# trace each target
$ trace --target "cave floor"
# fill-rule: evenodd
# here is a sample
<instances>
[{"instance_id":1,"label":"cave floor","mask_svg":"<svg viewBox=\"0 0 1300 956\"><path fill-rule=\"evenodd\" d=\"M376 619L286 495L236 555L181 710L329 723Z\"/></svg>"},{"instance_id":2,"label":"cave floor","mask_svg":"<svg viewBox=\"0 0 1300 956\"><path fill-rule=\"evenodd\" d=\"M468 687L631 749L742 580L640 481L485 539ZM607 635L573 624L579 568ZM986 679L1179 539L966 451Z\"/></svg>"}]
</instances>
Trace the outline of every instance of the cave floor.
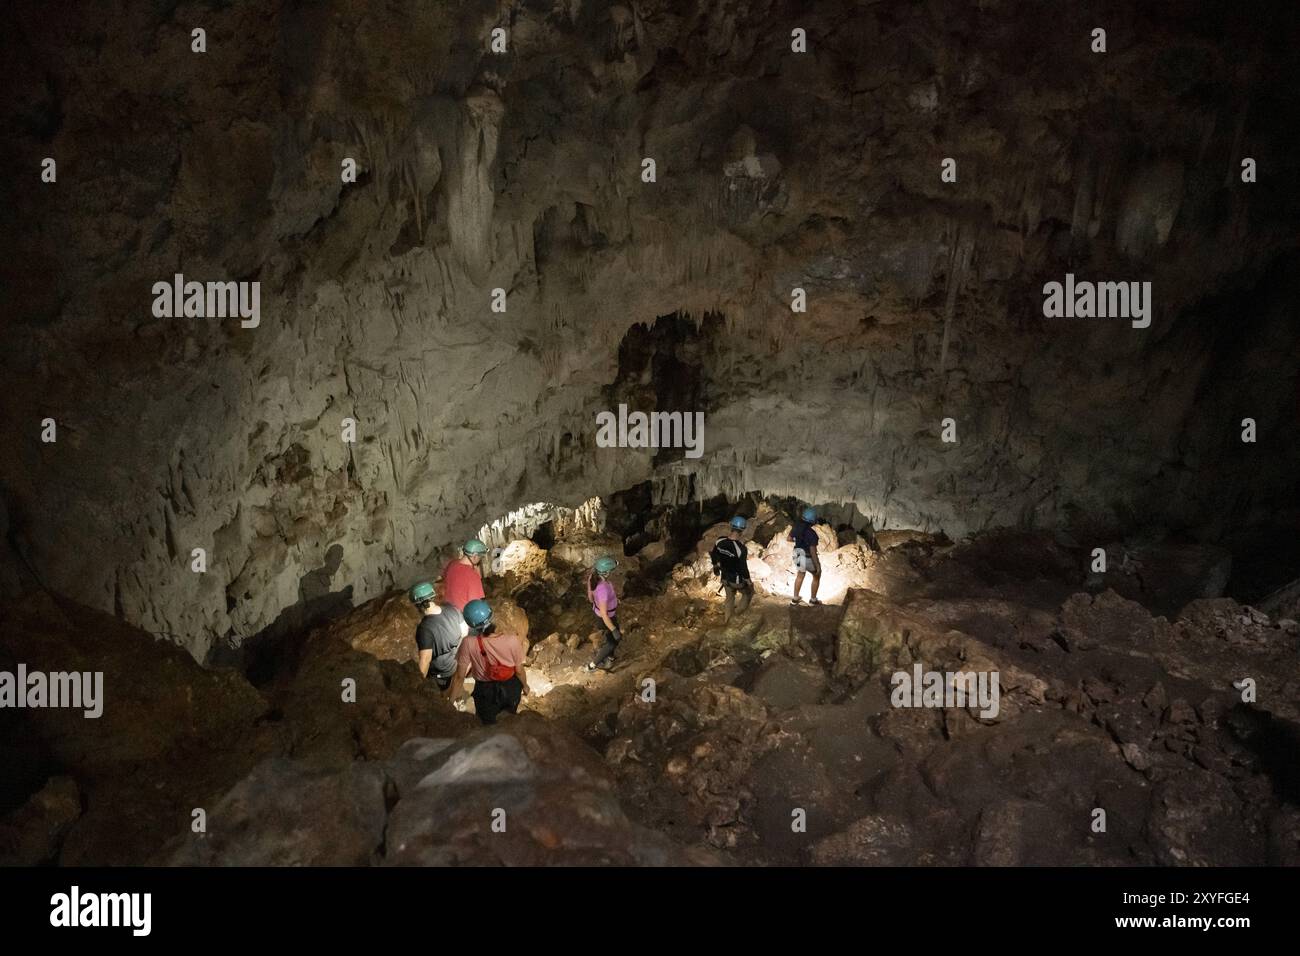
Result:
<instances>
[{"instance_id":1,"label":"cave floor","mask_svg":"<svg viewBox=\"0 0 1300 956\"><path fill-rule=\"evenodd\" d=\"M0 823L0 850L10 860L70 864L176 862L195 808L230 807L232 788L270 757L310 770L313 792L362 766L387 766L390 829L396 760L418 740L475 754L502 734L518 736L535 764L554 759L594 788L603 820L619 815L618 841L667 837L693 861L744 864L1255 864L1300 862L1295 626L1224 599L1191 601L1172 621L1111 589L1086 588L1055 570L1070 563L1041 537L1009 547L1004 537L996 567L987 559L987 544L889 549L871 559L875 590L853 585L834 605L790 607L786 597L760 592L749 611L724 625L720 597L698 566L684 561L657 593L625 597L619 612L625 635L613 673L585 672L597 639L589 610L571 587L532 615L528 664L534 691L518 715L485 729L420 678L413 665L414 612L396 591L302 637L274 679L256 689L234 671L199 668L182 652L159 654L151 638L106 615L43 594L4 610L5 643L27 659L100 670L122 696L100 721L75 723L33 714L36 732L6 746L36 781L31 797ZM923 671L998 673L999 706L908 707L891 702L893 675ZM534 828L538 853L583 844L573 821L545 803L540 782L527 804L548 817ZM436 862L501 862L479 844L453 834L438 837ZM1233 682L1248 675L1256 682L1259 704L1246 706ZM391 843L362 857L367 863L406 858ZM504 599L503 587L489 581L489 598ZM350 679L356 700L339 693ZM564 861L544 854L523 862Z\"/></svg>"}]
</instances>

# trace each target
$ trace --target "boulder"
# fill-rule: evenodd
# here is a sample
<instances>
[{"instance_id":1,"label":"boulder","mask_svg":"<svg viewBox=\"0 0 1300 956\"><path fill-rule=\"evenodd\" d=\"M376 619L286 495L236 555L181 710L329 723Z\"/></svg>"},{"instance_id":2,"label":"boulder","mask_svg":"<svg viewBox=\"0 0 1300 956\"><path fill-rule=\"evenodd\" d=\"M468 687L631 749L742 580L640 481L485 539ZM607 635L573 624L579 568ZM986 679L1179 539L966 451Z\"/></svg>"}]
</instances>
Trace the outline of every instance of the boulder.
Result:
<instances>
[{"instance_id":1,"label":"boulder","mask_svg":"<svg viewBox=\"0 0 1300 956\"><path fill-rule=\"evenodd\" d=\"M337 769L318 769L299 761L279 757L265 760L207 811L207 833L188 833L167 861L172 865L265 866L355 866L376 863L383 845L386 819L384 769L377 763L360 762Z\"/></svg>"},{"instance_id":2,"label":"boulder","mask_svg":"<svg viewBox=\"0 0 1300 956\"><path fill-rule=\"evenodd\" d=\"M339 619L331 622L322 629L357 650L383 660L412 661L417 658L415 636L421 616L404 591L392 591L354 609Z\"/></svg>"},{"instance_id":3,"label":"boulder","mask_svg":"<svg viewBox=\"0 0 1300 956\"><path fill-rule=\"evenodd\" d=\"M667 543L661 540L655 540L646 545L637 552L635 556L643 565L649 565L662 560L666 557L667 549Z\"/></svg>"},{"instance_id":4,"label":"boulder","mask_svg":"<svg viewBox=\"0 0 1300 956\"><path fill-rule=\"evenodd\" d=\"M531 714L512 719L507 728L485 728L456 743L454 747L431 752L425 763L423 776L411 787L418 765L407 764L406 782L388 819L385 863L389 865L573 865L592 866L677 865L704 860L687 852L667 838L630 822L620 805L611 775L595 753L572 734Z\"/></svg>"},{"instance_id":5,"label":"boulder","mask_svg":"<svg viewBox=\"0 0 1300 956\"><path fill-rule=\"evenodd\" d=\"M912 853L913 834L910 826L903 820L876 815L860 818L842 831L817 841L809 850L809 862L821 866L871 866L906 865L913 862Z\"/></svg>"},{"instance_id":6,"label":"boulder","mask_svg":"<svg viewBox=\"0 0 1300 956\"><path fill-rule=\"evenodd\" d=\"M1193 767L1160 783L1153 793L1148 829L1159 863L1166 865L1200 866L1217 865L1243 866L1264 864L1263 852L1249 831L1244 807L1230 780L1213 772Z\"/></svg>"},{"instance_id":7,"label":"boulder","mask_svg":"<svg viewBox=\"0 0 1300 956\"><path fill-rule=\"evenodd\" d=\"M1215 546L1190 543L1162 543L1128 548L1108 548L1108 554L1120 553L1118 566L1109 569L1103 579L1106 585L1122 596L1140 602L1154 614L1172 616L1192 600L1221 598L1227 585L1232 567L1231 553Z\"/></svg>"},{"instance_id":8,"label":"boulder","mask_svg":"<svg viewBox=\"0 0 1300 956\"><path fill-rule=\"evenodd\" d=\"M887 599L874 592L862 589L848 591L841 621L836 634L833 676L859 683L886 669L892 670L909 662L910 657L904 644L904 635L907 630Z\"/></svg>"},{"instance_id":9,"label":"boulder","mask_svg":"<svg viewBox=\"0 0 1300 956\"><path fill-rule=\"evenodd\" d=\"M1062 835L1068 831L1070 821L1058 810L1038 802L1017 798L1011 798L983 809L978 818L971 863L978 866L1011 866L1044 865L1059 857Z\"/></svg>"},{"instance_id":10,"label":"boulder","mask_svg":"<svg viewBox=\"0 0 1300 956\"><path fill-rule=\"evenodd\" d=\"M520 538L492 550L488 570L493 577L502 576L513 576L522 580L526 580L541 574L548 560L548 552L527 538Z\"/></svg>"},{"instance_id":11,"label":"boulder","mask_svg":"<svg viewBox=\"0 0 1300 956\"><path fill-rule=\"evenodd\" d=\"M0 822L0 866L37 866L55 862L63 838L82 813L80 789L71 777L61 775L50 778L42 788L28 799L24 805Z\"/></svg>"},{"instance_id":12,"label":"boulder","mask_svg":"<svg viewBox=\"0 0 1300 956\"><path fill-rule=\"evenodd\" d=\"M413 738L403 743L388 761L360 761L341 767L323 768L281 757L264 761L208 810L206 834L185 833L172 841L164 860L174 865L277 866L300 865L680 865L710 861L630 821L620 806L611 774L595 752L559 725L528 713L509 720L508 726L477 729L461 739Z\"/></svg>"},{"instance_id":13,"label":"boulder","mask_svg":"<svg viewBox=\"0 0 1300 956\"><path fill-rule=\"evenodd\" d=\"M1137 602L1126 599L1109 589L1095 596L1079 593L1066 600L1061 610L1062 623L1067 628L1078 632L1092 645L1112 648L1135 646L1149 648L1157 627L1149 611Z\"/></svg>"},{"instance_id":14,"label":"boulder","mask_svg":"<svg viewBox=\"0 0 1300 956\"><path fill-rule=\"evenodd\" d=\"M779 740L774 725L769 725L765 703L733 686L717 683L703 676L692 680L678 679L661 685L654 706L635 700L625 704L618 714L615 737L606 749L606 757L626 790L650 819L663 825L684 820L696 827L700 839L714 847L731 847L752 833L749 818L754 793L743 783L751 766Z\"/></svg>"}]
</instances>

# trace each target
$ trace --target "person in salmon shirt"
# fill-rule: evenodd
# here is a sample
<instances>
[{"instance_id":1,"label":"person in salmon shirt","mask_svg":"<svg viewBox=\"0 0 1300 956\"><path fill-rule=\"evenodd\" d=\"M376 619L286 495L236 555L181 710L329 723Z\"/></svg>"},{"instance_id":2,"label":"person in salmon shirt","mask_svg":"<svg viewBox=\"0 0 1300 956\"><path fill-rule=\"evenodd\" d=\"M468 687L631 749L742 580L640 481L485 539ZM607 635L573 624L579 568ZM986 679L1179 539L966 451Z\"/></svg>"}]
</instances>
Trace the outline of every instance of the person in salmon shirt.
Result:
<instances>
[{"instance_id":1,"label":"person in salmon shirt","mask_svg":"<svg viewBox=\"0 0 1300 956\"><path fill-rule=\"evenodd\" d=\"M529 690L522 643L517 635L498 632L493 624L491 608L485 600L470 601L463 613L470 634L461 642L457 652L458 667L453 682L453 703L458 705L465 695L465 678L472 676L475 682L472 694L476 714L482 724L494 724L501 712L516 714L522 698L528 695Z\"/></svg>"}]
</instances>

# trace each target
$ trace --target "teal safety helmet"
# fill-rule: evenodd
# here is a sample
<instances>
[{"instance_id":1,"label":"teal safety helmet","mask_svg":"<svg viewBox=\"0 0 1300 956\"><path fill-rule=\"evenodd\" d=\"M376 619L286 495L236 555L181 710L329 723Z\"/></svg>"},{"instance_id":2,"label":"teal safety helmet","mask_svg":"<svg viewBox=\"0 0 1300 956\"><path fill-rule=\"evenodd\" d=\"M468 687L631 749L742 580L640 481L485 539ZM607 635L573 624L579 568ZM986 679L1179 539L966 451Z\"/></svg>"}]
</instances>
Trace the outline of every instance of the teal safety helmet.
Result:
<instances>
[{"instance_id":1,"label":"teal safety helmet","mask_svg":"<svg viewBox=\"0 0 1300 956\"><path fill-rule=\"evenodd\" d=\"M413 604L418 605L434 600L435 594L435 589L433 585L427 581L418 583L411 587L408 593L409 598Z\"/></svg>"},{"instance_id":2,"label":"teal safety helmet","mask_svg":"<svg viewBox=\"0 0 1300 956\"><path fill-rule=\"evenodd\" d=\"M463 611L463 618L470 629L480 631L492 622L492 611L487 601L480 599L475 599L466 604Z\"/></svg>"},{"instance_id":3,"label":"teal safety helmet","mask_svg":"<svg viewBox=\"0 0 1300 956\"><path fill-rule=\"evenodd\" d=\"M807 523L814 523L817 519L817 513L815 509L811 507L806 507L802 513L802 520Z\"/></svg>"},{"instance_id":4,"label":"teal safety helmet","mask_svg":"<svg viewBox=\"0 0 1300 956\"><path fill-rule=\"evenodd\" d=\"M611 556L601 556L595 563L594 567L597 573L604 575L608 574L614 570L618 563Z\"/></svg>"},{"instance_id":5,"label":"teal safety helmet","mask_svg":"<svg viewBox=\"0 0 1300 956\"><path fill-rule=\"evenodd\" d=\"M734 516L730 522L730 527L735 530L742 531L746 529L747 525L746 519L741 516Z\"/></svg>"},{"instance_id":6,"label":"teal safety helmet","mask_svg":"<svg viewBox=\"0 0 1300 956\"><path fill-rule=\"evenodd\" d=\"M477 539L471 539L462 546L462 552L467 555L479 554L483 554L487 552L487 547L483 542Z\"/></svg>"}]
</instances>

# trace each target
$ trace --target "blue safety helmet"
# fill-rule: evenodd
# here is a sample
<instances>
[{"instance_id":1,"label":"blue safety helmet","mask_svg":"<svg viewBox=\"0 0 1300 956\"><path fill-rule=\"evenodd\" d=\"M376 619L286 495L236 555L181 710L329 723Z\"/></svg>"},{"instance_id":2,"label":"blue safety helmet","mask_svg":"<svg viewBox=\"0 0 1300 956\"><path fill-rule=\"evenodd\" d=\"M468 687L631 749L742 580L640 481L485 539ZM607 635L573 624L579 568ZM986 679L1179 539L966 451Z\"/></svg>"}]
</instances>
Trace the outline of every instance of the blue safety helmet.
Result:
<instances>
[{"instance_id":1,"label":"blue safety helmet","mask_svg":"<svg viewBox=\"0 0 1300 956\"><path fill-rule=\"evenodd\" d=\"M463 611L463 617L470 629L480 631L492 622L492 611L487 601L480 599L475 599L466 604Z\"/></svg>"},{"instance_id":2,"label":"blue safety helmet","mask_svg":"<svg viewBox=\"0 0 1300 956\"><path fill-rule=\"evenodd\" d=\"M597 573L604 575L609 574L617 566L617 562L610 556L601 556L595 563L594 567Z\"/></svg>"},{"instance_id":3,"label":"blue safety helmet","mask_svg":"<svg viewBox=\"0 0 1300 956\"><path fill-rule=\"evenodd\" d=\"M747 525L746 519L741 516L734 516L730 522L730 527L735 530L742 531L746 529Z\"/></svg>"},{"instance_id":4,"label":"blue safety helmet","mask_svg":"<svg viewBox=\"0 0 1300 956\"><path fill-rule=\"evenodd\" d=\"M806 507L802 513L802 518L804 522L811 524L817 520L817 513L815 509L811 507Z\"/></svg>"}]
</instances>

